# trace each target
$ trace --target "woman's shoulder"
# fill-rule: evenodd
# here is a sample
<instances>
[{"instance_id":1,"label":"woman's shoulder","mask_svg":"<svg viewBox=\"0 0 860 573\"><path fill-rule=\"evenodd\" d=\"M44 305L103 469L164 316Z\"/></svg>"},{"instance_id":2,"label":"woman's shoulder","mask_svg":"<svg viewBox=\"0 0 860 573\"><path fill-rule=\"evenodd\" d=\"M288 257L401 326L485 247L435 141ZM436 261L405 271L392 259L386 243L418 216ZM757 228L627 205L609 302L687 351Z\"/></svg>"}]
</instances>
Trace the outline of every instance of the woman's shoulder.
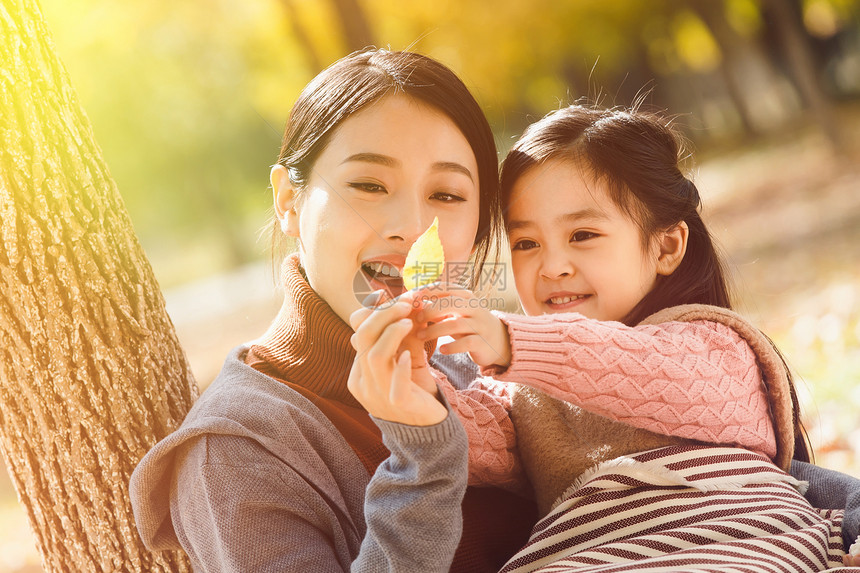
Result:
<instances>
[{"instance_id":1,"label":"woman's shoulder","mask_svg":"<svg viewBox=\"0 0 860 573\"><path fill-rule=\"evenodd\" d=\"M172 510L168 494L172 487L186 486L192 496L202 479L222 493L232 491L235 497L245 490L258 491L266 479L292 488L305 487L322 491L335 500L356 488L350 499L363 491L362 478L367 479L367 471L342 436L316 406L291 388L245 365L241 358L244 348L239 346L229 354L220 373L193 406L180 427L160 441L146 454L133 472L130 485L132 502L142 535L149 547L163 549L179 548L173 527L163 528Z\"/></svg>"},{"instance_id":2,"label":"woman's shoulder","mask_svg":"<svg viewBox=\"0 0 860 573\"><path fill-rule=\"evenodd\" d=\"M241 357L246 347L236 347L227 357L220 373L194 404L179 427L156 444L144 457L136 472L141 472L146 468L159 468L158 473L169 470L179 453L186 451L197 442L212 444L233 444L249 440L258 445L257 451L265 452L279 459L287 460L300 458L309 451L318 451L333 464L343 463L354 455L346 440L320 410L298 392L244 364Z\"/></svg>"},{"instance_id":3,"label":"woman's shoulder","mask_svg":"<svg viewBox=\"0 0 860 573\"><path fill-rule=\"evenodd\" d=\"M248 347L240 345L229 353L219 374L200 396L186 416L177 432L193 434L205 433L234 435L254 438L264 444L271 442L280 445L294 442L297 431L309 441L327 440L334 436L342 438L332 423L311 401L287 385L264 374L247 365L242 359Z\"/></svg>"}]
</instances>

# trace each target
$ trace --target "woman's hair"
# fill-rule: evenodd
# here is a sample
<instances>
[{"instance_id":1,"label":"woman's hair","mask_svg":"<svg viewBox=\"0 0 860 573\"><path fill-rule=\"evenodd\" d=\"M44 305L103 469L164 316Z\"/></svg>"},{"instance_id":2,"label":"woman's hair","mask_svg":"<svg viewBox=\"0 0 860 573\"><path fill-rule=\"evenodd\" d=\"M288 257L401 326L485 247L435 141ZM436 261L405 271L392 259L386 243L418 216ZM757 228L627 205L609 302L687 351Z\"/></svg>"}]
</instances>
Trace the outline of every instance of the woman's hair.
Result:
<instances>
[{"instance_id":1,"label":"woman's hair","mask_svg":"<svg viewBox=\"0 0 860 573\"><path fill-rule=\"evenodd\" d=\"M514 184L529 170L549 160L571 160L586 170L597 181L605 183L611 201L640 227L644 248L657 233L670 229L683 221L689 228L687 249L682 261L672 274L658 277L654 287L622 321L633 326L648 316L665 308L685 304L707 304L730 309L732 305L723 262L700 215L701 200L696 185L681 172L680 165L684 159L684 142L665 117L635 109L605 109L583 105L572 105L551 113L529 127L507 156L502 165L500 185L503 211L507 212ZM808 461L811 455L799 417L799 405L789 370L786 366L794 406L795 458Z\"/></svg>"},{"instance_id":2,"label":"woman's hair","mask_svg":"<svg viewBox=\"0 0 860 573\"><path fill-rule=\"evenodd\" d=\"M290 180L299 194L306 188L315 163L339 125L348 118L390 94L404 94L438 110L454 122L468 142L477 160L479 183L480 211L478 233L475 240L475 257L472 280L480 276L481 268L490 253L495 251L503 231L498 186L498 159L494 136L482 110L462 81L447 67L435 60L416 53L372 49L354 53L337 61L319 74L306 86L292 108L277 163L288 169ZM279 244L283 236L275 219L272 228L274 252L283 251Z\"/></svg>"}]
</instances>

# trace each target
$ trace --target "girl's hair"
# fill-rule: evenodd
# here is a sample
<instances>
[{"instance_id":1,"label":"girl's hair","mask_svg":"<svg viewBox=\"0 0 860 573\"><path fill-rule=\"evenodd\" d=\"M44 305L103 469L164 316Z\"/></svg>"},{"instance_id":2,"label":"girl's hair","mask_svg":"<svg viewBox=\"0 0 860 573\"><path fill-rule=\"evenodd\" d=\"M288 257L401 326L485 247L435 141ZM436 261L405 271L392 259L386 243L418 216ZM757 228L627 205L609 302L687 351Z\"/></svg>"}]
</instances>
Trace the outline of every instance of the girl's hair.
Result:
<instances>
[{"instance_id":1,"label":"girl's hair","mask_svg":"<svg viewBox=\"0 0 860 573\"><path fill-rule=\"evenodd\" d=\"M633 326L661 309L684 304L707 304L730 309L732 305L723 262L700 215L701 200L696 185L681 172L680 164L684 159L684 148L681 137L662 116L635 109L605 109L583 105L572 105L551 113L529 127L503 161L500 184L503 210L507 212L514 184L529 170L550 160L570 160L587 170L594 180L605 183L611 201L640 227L644 248L657 233L671 228L683 221L690 228L686 252L677 269L668 276L658 276L655 286L622 321ZM795 458L808 461L810 456L799 414L799 405L789 370L786 366L794 406Z\"/></svg>"},{"instance_id":2,"label":"girl's hair","mask_svg":"<svg viewBox=\"0 0 860 573\"><path fill-rule=\"evenodd\" d=\"M679 169L682 150L679 138L664 120L644 112L573 105L551 113L529 127L505 159L501 173L502 203L506 213L514 183L529 169L552 159L572 160L589 171L596 181L604 182L612 201L640 227L644 245L658 233L685 221L689 228L687 251L678 268L671 275L659 277L655 286L623 321L631 326L661 309L682 304L699 303L732 308L722 263L699 213L700 200L697 188Z\"/></svg>"},{"instance_id":3,"label":"girl's hair","mask_svg":"<svg viewBox=\"0 0 860 573\"><path fill-rule=\"evenodd\" d=\"M401 93L433 107L454 122L470 145L478 165L480 209L478 233L475 240L475 262L472 272L472 283L476 281L489 254L494 253L503 232L498 185L498 157L493 133L481 108L461 80L448 68L436 60L416 53L371 49L354 53L337 61L319 74L306 86L292 108L277 163L287 168L290 179L299 194L307 185L315 163L339 125L354 114L377 102L387 95ZM276 254L284 252L279 243L284 239L276 219L272 223L273 248Z\"/></svg>"}]
</instances>

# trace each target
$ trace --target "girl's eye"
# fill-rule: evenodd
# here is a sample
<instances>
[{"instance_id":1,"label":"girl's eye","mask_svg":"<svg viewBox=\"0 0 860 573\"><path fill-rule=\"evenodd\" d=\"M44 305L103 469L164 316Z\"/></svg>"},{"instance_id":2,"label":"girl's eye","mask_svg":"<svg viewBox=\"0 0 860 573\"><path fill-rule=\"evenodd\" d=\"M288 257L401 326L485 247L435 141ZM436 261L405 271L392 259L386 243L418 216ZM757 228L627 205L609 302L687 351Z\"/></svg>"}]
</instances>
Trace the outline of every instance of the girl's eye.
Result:
<instances>
[{"instance_id":1,"label":"girl's eye","mask_svg":"<svg viewBox=\"0 0 860 573\"><path fill-rule=\"evenodd\" d=\"M570 242L580 242L588 240L594 238L598 236L597 234L589 231L576 231L571 235Z\"/></svg>"},{"instance_id":2,"label":"girl's eye","mask_svg":"<svg viewBox=\"0 0 860 573\"><path fill-rule=\"evenodd\" d=\"M527 239L523 239L514 242L512 246L512 250L529 250L537 247L538 246L536 242L532 240Z\"/></svg>"},{"instance_id":3,"label":"girl's eye","mask_svg":"<svg viewBox=\"0 0 860 573\"><path fill-rule=\"evenodd\" d=\"M453 193L440 191L433 194L432 198L440 201L445 203L462 202L467 200L463 197Z\"/></svg>"},{"instance_id":4,"label":"girl's eye","mask_svg":"<svg viewBox=\"0 0 860 573\"><path fill-rule=\"evenodd\" d=\"M350 187L364 192L371 193L386 193L387 191L383 185L375 183L369 182L351 182L347 184Z\"/></svg>"}]
</instances>

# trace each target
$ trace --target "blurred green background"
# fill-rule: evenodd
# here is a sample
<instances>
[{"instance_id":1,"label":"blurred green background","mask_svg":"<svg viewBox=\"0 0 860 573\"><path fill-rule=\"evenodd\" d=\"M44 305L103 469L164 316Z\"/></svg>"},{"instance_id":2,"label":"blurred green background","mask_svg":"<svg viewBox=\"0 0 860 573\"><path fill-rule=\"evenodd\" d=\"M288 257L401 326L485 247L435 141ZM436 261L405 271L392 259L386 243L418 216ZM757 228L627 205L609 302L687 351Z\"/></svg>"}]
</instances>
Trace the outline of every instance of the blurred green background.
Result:
<instances>
[{"instance_id":1,"label":"blurred green background","mask_svg":"<svg viewBox=\"0 0 860 573\"><path fill-rule=\"evenodd\" d=\"M439 58L462 77L487 112L502 155L526 125L551 110L585 96L607 105L629 105L641 95L649 106L672 113L694 149L706 218L730 259L741 310L776 340L797 374L813 442L820 464L860 475L860 183L860 0L411 0L288 0L108 2L104 0L41 0L45 18L154 269L167 298L168 307L200 385L208 384L228 349L263 332L278 306L263 228L270 214L269 166L275 161L289 108L304 85L327 64L364 45L414 50ZM0 571L40 571L25 520L5 475L0 480Z\"/></svg>"}]
</instances>

